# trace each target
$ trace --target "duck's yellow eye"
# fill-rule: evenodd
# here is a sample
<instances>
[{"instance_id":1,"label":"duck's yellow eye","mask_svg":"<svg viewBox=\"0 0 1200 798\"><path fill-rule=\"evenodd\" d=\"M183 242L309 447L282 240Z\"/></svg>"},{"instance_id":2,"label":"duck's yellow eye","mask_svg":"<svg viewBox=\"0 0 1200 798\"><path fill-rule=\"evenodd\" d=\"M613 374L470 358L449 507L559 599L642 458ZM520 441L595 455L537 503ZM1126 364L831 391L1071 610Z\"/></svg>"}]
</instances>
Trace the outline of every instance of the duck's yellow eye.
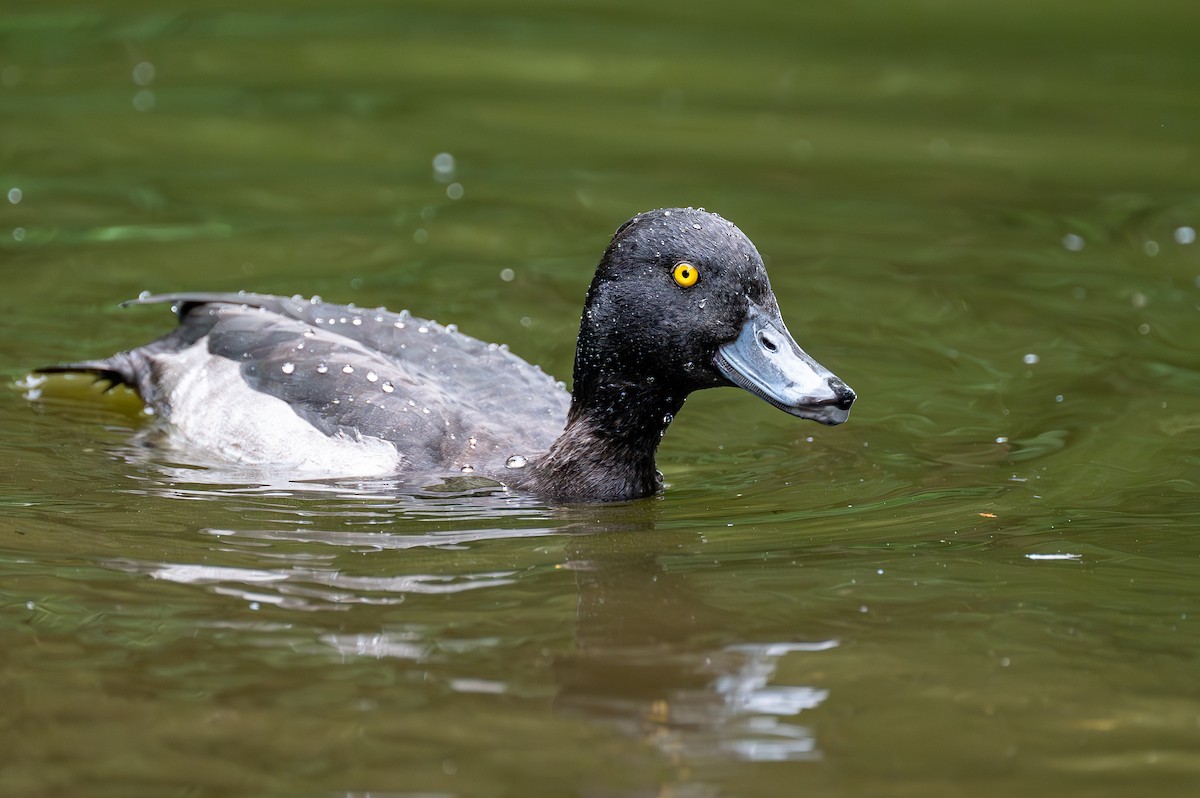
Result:
<instances>
[{"instance_id":1,"label":"duck's yellow eye","mask_svg":"<svg viewBox=\"0 0 1200 798\"><path fill-rule=\"evenodd\" d=\"M698 271L696 267L689 263L685 262L681 262L674 267L673 274L675 281L681 286L686 288L690 287L696 283L698 279Z\"/></svg>"}]
</instances>

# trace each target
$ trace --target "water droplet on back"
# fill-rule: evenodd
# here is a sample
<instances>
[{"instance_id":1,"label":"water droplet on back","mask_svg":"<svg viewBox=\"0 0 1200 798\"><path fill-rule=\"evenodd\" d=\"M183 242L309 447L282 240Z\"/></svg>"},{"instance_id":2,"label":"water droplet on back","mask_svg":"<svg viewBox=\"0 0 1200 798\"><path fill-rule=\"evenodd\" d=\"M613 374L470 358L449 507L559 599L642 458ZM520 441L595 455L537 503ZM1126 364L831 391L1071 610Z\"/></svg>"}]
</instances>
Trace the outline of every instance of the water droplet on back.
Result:
<instances>
[{"instance_id":1,"label":"water droplet on back","mask_svg":"<svg viewBox=\"0 0 1200 798\"><path fill-rule=\"evenodd\" d=\"M318 374L324 374L328 372L328 368L326 364L322 363L315 368Z\"/></svg>"},{"instance_id":2,"label":"water droplet on back","mask_svg":"<svg viewBox=\"0 0 1200 798\"><path fill-rule=\"evenodd\" d=\"M377 382L379 378L375 371L368 371L366 375L367 380L372 383Z\"/></svg>"},{"instance_id":3,"label":"water droplet on back","mask_svg":"<svg viewBox=\"0 0 1200 798\"><path fill-rule=\"evenodd\" d=\"M291 362L285 362L281 367L281 371L285 374L292 374L295 370L295 364Z\"/></svg>"},{"instance_id":4,"label":"water droplet on back","mask_svg":"<svg viewBox=\"0 0 1200 798\"><path fill-rule=\"evenodd\" d=\"M508 458L506 462L506 468L513 469L517 469L525 467L528 461L526 457L519 455L514 455Z\"/></svg>"}]
</instances>

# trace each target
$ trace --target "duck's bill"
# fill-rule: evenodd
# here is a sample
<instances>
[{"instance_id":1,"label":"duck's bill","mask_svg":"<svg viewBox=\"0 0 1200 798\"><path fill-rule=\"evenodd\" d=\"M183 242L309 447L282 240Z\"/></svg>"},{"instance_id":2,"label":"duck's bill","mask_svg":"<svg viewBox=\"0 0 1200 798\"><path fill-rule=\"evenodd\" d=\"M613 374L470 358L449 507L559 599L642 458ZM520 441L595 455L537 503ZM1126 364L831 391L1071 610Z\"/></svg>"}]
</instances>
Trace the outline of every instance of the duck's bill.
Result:
<instances>
[{"instance_id":1,"label":"duck's bill","mask_svg":"<svg viewBox=\"0 0 1200 798\"><path fill-rule=\"evenodd\" d=\"M829 425L841 424L847 420L855 394L847 385L803 351L790 335L779 316L751 303L749 314L737 338L719 347L715 356L715 365L719 372L734 385L747 390L787 413Z\"/></svg>"}]
</instances>

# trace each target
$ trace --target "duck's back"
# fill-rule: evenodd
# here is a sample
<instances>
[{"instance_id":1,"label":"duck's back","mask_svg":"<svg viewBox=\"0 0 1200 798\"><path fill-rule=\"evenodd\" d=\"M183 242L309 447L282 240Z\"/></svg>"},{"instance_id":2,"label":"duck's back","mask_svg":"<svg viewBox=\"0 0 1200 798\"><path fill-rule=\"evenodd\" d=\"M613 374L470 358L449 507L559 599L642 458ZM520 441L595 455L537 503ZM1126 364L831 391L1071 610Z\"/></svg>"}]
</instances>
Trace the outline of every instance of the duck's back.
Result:
<instances>
[{"instance_id":1,"label":"duck's back","mask_svg":"<svg viewBox=\"0 0 1200 798\"><path fill-rule=\"evenodd\" d=\"M253 294L184 294L144 297L136 303L171 302L178 307L180 326L156 342L103 360L76 365L132 385L163 420L163 429L181 445L215 452L238 462L290 467L326 475L475 470L482 474L501 474L509 458L544 452L563 429L570 398L561 383L506 350L410 314L326 304L321 301Z\"/></svg>"}]
</instances>

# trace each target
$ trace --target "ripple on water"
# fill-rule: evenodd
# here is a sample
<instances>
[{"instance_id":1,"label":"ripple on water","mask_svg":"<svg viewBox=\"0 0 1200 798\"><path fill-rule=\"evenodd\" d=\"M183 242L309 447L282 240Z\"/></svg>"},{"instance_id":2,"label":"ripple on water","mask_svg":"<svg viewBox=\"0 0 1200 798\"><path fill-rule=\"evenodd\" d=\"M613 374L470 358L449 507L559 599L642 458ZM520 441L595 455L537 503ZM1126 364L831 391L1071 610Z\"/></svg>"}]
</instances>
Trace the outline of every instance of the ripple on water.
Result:
<instances>
[{"instance_id":1,"label":"ripple on water","mask_svg":"<svg viewBox=\"0 0 1200 798\"><path fill-rule=\"evenodd\" d=\"M236 597L255 605L269 605L292 610L343 610L354 604L384 605L402 603L409 594L443 595L511 584L514 576L512 571L447 574L408 574L393 576L356 576L340 570L298 565L267 569L180 563L158 563L122 559L109 561L107 567L126 572L143 573L154 579L180 584L201 586L218 594Z\"/></svg>"}]
</instances>

